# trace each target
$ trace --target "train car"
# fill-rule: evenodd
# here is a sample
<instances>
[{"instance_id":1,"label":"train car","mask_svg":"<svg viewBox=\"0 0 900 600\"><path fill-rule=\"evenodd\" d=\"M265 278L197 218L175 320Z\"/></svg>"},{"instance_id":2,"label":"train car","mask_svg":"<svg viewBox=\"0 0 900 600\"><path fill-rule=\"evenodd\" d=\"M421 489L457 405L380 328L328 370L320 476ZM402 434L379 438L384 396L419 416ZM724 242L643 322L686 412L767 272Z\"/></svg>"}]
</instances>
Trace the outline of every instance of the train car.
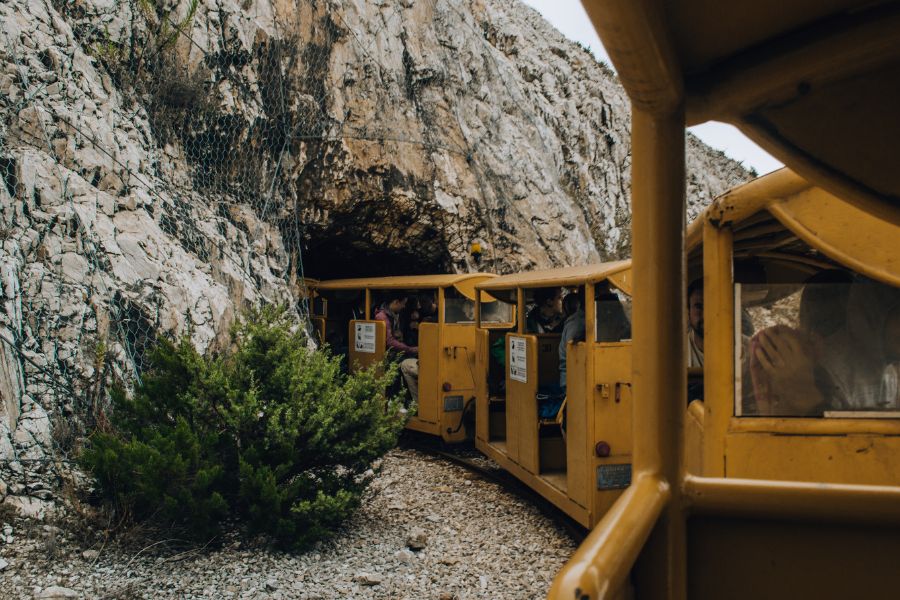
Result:
<instances>
[{"instance_id":1,"label":"train car","mask_svg":"<svg viewBox=\"0 0 900 600\"><path fill-rule=\"evenodd\" d=\"M392 294L422 298L435 306L435 312L418 325L418 405L411 408L406 428L440 437L447 443L461 442L474 434L466 425L465 415L474 408L475 382L475 285L496 276L478 273L346 279L319 281L315 288L322 314L317 318L325 341L335 353L346 354L350 371L379 363L385 358L385 323L374 319L376 309Z\"/></svg>"},{"instance_id":2,"label":"train car","mask_svg":"<svg viewBox=\"0 0 900 600\"><path fill-rule=\"evenodd\" d=\"M628 260L578 267L550 269L503 276L484 281L475 286L478 300L476 411L475 447L584 526L591 527L630 482L631 426L630 377L631 367L630 310L631 272ZM539 332L529 317L540 309L536 298L546 298L549 305L563 293L576 295L570 306L581 306L585 334L580 341L569 341L565 348L565 387L561 386L561 332ZM517 316L514 322L496 318L497 314Z\"/></svg>"},{"instance_id":3,"label":"train car","mask_svg":"<svg viewBox=\"0 0 900 600\"><path fill-rule=\"evenodd\" d=\"M893 162L900 144L900 5L895 2L734 2L719 6L698 2L584 1L632 103L633 353L634 457L632 486L620 497L554 581L550 598L876 598L897 597L900 573L891 559L900 552L900 497L897 417L890 404L891 363L879 364L868 348L834 340L831 358L802 346L774 361L769 333L855 326L848 321L874 313L848 311L845 324L825 316L801 323L801 313L826 315L844 297L888 298L897 291L900 261L900 178ZM731 122L792 169L756 181L720 198L685 239L684 127L713 119ZM687 405L685 301L686 257L692 243L691 270L703 273L704 365L700 376L704 398ZM763 355L773 367L815 362L833 381L879 380L877 401L858 400L868 394L827 394L816 374L804 389L770 381L759 370ZM896 338L892 319L870 321L871 342L883 352ZM839 286L847 272L853 277L844 290ZM862 377L853 362L871 370Z\"/></svg>"}]
</instances>

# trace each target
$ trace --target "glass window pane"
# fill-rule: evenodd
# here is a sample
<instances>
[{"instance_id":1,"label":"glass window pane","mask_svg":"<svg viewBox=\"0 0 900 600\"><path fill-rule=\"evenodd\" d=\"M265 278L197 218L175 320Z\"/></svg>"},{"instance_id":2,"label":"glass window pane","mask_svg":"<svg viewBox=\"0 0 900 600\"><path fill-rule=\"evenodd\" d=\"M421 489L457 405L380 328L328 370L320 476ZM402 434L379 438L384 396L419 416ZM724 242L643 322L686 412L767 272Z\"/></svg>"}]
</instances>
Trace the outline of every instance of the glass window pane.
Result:
<instances>
[{"instance_id":1,"label":"glass window pane","mask_svg":"<svg viewBox=\"0 0 900 600\"><path fill-rule=\"evenodd\" d=\"M631 339L631 298L619 290L610 287L606 284L598 284L595 294L595 338L597 342L614 342L627 341Z\"/></svg>"},{"instance_id":2,"label":"glass window pane","mask_svg":"<svg viewBox=\"0 0 900 600\"><path fill-rule=\"evenodd\" d=\"M736 351L739 357L736 387L737 414L767 416L838 416L842 413L896 411L900 402L898 395L899 352L900 296L897 289L867 280L851 280L849 274L835 271L821 273L802 284L736 284L735 289L737 310L735 319Z\"/></svg>"},{"instance_id":3,"label":"glass window pane","mask_svg":"<svg viewBox=\"0 0 900 600\"><path fill-rule=\"evenodd\" d=\"M454 288L450 287L445 289L444 304L444 317L445 323L474 323L475 313L475 305L474 301L466 297Z\"/></svg>"}]
</instances>

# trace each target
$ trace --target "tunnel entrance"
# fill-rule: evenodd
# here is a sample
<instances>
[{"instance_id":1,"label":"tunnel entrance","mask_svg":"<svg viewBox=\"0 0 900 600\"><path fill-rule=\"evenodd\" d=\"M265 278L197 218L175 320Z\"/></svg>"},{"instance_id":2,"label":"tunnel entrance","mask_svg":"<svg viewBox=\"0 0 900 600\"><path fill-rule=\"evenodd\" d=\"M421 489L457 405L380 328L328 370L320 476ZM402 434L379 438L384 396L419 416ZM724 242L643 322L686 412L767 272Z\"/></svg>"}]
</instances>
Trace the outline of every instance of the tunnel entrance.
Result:
<instances>
[{"instance_id":1,"label":"tunnel entrance","mask_svg":"<svg viewBox=\"0 0 900 600\"><path fill-rule=\"evenodd\" d=\"M303 256L304 274L308 277L324 280L329 279L405 275L436 274L450 272L452 263L451 257L437 235L433 236L431 243L425 243L420 239L409 240L409 247L384 247L349 232L333 233L322 231L310 236L304 245Z\"/></svg>"}]
</instances>

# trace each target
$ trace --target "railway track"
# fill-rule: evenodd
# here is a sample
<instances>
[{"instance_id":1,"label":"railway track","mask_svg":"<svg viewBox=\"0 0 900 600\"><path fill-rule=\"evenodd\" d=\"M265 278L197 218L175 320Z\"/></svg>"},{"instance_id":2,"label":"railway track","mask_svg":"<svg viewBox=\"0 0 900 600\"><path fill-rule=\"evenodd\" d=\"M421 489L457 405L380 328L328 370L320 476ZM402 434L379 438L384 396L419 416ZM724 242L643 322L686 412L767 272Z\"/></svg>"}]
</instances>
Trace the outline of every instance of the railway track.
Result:
<instances>
[{"instance_id":1,"label":"railway track","mask_svg":"<svg viewBox=\"0 0 900 600\"><path fill-rule=\"evenodd\" d=\"M456 444L452 446L443 443L441 439L406 430L401 437L399 444L403 448L416 450L423 453L455 464L484 479L497 484L507 491L525 500L534 506L544 515L566 531L575 542L580 543L586 536L589 531L550 502L532 490L520 481L475 450L471 443Z\"/></svg>"}]
</instances>

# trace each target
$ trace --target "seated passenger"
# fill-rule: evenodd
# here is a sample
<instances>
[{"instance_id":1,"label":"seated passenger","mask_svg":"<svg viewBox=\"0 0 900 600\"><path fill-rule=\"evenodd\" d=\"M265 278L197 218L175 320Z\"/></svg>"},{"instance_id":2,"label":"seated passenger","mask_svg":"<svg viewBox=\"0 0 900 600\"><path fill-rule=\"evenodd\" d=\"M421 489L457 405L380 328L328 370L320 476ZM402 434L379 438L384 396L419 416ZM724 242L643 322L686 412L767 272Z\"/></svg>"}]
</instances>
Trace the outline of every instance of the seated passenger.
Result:
<instances>
[{"instance_id":1,"label":"seated passenger","mask_svg":"<svg viewBox=\"0 0 900 600\"><path fill-rule=\"evenodd\" d=\"M703 305L703 279L695 279L689 286L687 291L688 313L688 343L687 366L691 368L702 368L704 363L704 328Z\"/></svg>"},{"instance_id":2,"label":"seated passenger","mask_svg":"<svg viewBox=\"0 0 900 600\"><path fill-rule=\"evenodd\" d=\"M566 386L566 348L569 341L576 342L585 340L585 315L582 299L580 293L570 293L563 299L563 307L566 315L559 345L559 357L560 385L564 392Z\"/></svg>"},{"instance_id":3,"label":"seated passenger","mask_svg":"<svg viewBox=\"0 0 900 600\"><path fill-rule=\"evenodd\" d=\"M895 410L899 408L900 388L898 381L898 367L900 363L900 289L865 279L851 286L848 299L847 334L848 343L842 345L841 351L828 354L826 365L834 385L837 408L848 410Z\"/></svg>"},{"instance_id":4,"label":"seated passenger","mask_svg":"<svg viewBox=\"0 0 900 600\"><path fill-rule=\"evenodd\" d=\"M404 336L404 342L411 346L418 346L418 325L421 320L420 307L418 296L412 295L407 297L406 305L400 314L400 321Z\"/></svg>"},{"instance_id":5,"label":"seated passenger","mask_svg":"<svg viewBox=\"0 0 900 600\"><path fill-rule=\"evenodd\" d=\"M407 345L404 341L399 315L406 305L407 299L403 294L395 293L390 296L388 301L382 304L376 312L375 319L381 321L385 324L386 336L386 349L389 356L394 359L400 361L400 369L410 391L413 407L418 404L418 347Z\"/></svg>"},{"instance_id":6,"label":"seated passenger","mask_svg":"<svg viewBox=\"0 0 900 600\"><path fill-rule=\"evenodd\" d=\"M896 407L897 399L897 372L891 365L890 338L885 336L891 325L891 313L898 305L896 290L876 283L856 284L848 272L828 269L807 280L801 296L797 329L783 325L767 328L752 338L750 354L750 376L756 413L773 415L814 416L828 410L871 410Z\"/></svg>"},{"instance_id":7,"label":"seated passenger","mask_svg":"<svg viewBox=\"0 0 900 600\"><path fill-rule=\"evenodd\" d=\"M535 306L529 312L526 318L526 333L560 333L563 325L562 303L562 289L557 287L541 288L534 291Z\"/></svg>"}]
</instances>

